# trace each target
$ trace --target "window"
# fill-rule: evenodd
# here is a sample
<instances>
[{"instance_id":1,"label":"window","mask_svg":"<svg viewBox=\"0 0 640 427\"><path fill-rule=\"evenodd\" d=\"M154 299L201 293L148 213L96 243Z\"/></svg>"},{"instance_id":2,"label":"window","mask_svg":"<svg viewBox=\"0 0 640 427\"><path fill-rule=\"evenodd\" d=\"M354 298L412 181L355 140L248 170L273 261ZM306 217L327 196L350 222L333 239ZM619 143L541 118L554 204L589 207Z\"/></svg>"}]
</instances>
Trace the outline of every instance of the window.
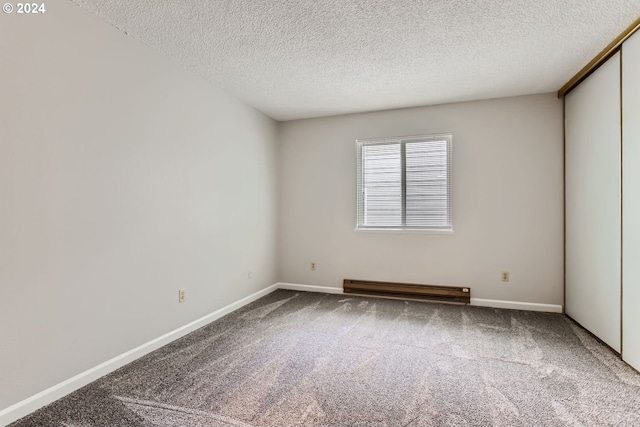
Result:
<instances>
[{"instance_id":1,"label":"window","mask_svg":"<svg viewBox=\"0 0 640 427\"><path fill-rule=\"evenodd\" d=\"M357 157L357 230L407 230L452 231L452 191L451 168L452 134L439 134L419 136L356 141Z\"/></svg>"}]
</instances>

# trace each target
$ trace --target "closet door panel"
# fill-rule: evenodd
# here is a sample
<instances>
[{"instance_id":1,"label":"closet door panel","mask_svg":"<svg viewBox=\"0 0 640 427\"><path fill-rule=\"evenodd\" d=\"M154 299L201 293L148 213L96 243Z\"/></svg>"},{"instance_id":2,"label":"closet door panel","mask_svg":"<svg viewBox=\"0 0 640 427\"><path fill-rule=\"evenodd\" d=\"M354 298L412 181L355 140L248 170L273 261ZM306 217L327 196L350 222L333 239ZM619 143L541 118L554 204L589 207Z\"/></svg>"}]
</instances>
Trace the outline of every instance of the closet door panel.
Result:
<instances>
[{"instance_id":1,"label":"closet door panel","mask_svg":"<svg viewBox=\"0 0 640 427\"><path fill-rule=\"evenodd\" d=\"M621 299L621 129L620 94L620 53L610 59L565 97L565 112L566 252L566 313L618 352L621 347Z\"/></svg>"},{"instance_id":2,"label":"closet door panel","mask_svg":"<svg viewBox=\"0 0 640 427\"><path fill-rule=\"evenodd\" d=\"M622 350L622 357L629 364L640 370L640 33L636 33L624 43L622 51L623 149L623 169L622 173L623 185L623 286L622 293L623 305L622 312L623 318L622 329L623 333Z\"/></svg>"}]
</instances>

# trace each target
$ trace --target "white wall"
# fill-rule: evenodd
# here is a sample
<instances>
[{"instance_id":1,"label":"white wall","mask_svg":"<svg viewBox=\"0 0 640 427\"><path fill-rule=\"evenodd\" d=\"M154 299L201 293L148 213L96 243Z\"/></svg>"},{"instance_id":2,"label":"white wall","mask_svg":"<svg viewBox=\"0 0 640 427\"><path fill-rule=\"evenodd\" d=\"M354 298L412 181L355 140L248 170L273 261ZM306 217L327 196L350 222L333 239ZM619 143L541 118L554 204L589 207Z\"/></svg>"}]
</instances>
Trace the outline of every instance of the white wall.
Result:
<instances>
[{"instance_id":1,"label":"white wall","mask_svg":"<svg viewBox=\"0 0 640 427\"><path fill-rule=\"evenodd\" d=\"M474 298L554 304L563 304L563 149L562 104L554 94L540 95L295 121L281 123L279 185L280 198L279 281L341 288L344 278L470 286ZM354 141L359 138L382 137L443 132L453 132L454 235L355 232L355 190L356 170ZM500 281L501 270L510 271L511 281L507 284ZM310 271L310 261L317 261L317 271Z\"/></svg>"},{"instance_id":2,"label":"white wall","mask_svg":"<svg viewBox=\"0 0 640 427\"><path fill-rule=\"evenodd\" d=\"M0 15L0 406L0 410L108 359L276 282L276 154L277 123L196 77L68 1L47 2L47 13L40 16ZM187 303L177 304L178 288L188 288ZM247 269L253 268L253 279L248 278Z\"/></svg>"},{"instance_id":3,"label":"white wall","mask_svg":"<svg viewBox=\"0 0 640 427\"><path fill-rule=\"evenodd\" d=\"M616 54L565 97L566 113L566 257L566 313L617 351L620 351L621 206L620 54Z\"/></svg>"}]
</instances>

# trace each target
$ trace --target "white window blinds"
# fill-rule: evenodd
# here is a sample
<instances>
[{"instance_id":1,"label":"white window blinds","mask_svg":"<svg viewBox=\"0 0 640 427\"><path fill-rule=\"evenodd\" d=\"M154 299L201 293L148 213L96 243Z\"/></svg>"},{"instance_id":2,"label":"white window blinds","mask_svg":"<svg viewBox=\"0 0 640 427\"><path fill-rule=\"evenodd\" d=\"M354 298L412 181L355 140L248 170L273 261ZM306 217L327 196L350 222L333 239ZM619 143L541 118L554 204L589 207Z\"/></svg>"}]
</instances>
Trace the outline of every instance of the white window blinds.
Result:
<instances>
[{"instance_id":1,"label":"white window blinds","mask_svg":"<svg viewBox=\"0 0 640 427\"><path fill-rule=\"evenodd\" d=\"M452 134L440 134L412 137L394 138L378 140L356 140L357 156L357 230L419 230L452 231L452 197L451 166Z\"/></svg>"}]
</instances>

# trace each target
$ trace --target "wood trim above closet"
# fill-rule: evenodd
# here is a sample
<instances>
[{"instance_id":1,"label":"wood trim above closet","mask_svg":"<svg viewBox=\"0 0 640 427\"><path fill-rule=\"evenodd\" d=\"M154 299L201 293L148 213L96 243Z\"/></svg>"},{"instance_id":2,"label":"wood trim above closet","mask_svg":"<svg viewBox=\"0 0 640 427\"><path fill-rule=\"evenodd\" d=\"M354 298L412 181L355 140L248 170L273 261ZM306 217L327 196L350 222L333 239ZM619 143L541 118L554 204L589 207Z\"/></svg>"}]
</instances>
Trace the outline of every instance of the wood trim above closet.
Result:
<instances>
[{"instance_id":1,"label":"wood trim above closet","mask_svg":"<svg viewBox=\"0 0 640 427\"><path fill-rule=\"evenodd\" d=\"M616 53L624 41L626 40L638 30L640 29L640 18L638 18L628 27L613 41L605 48L562 87L558 92L558 98L563 97L585 79L603 63Z\"/></svg>"}]
</instances>

